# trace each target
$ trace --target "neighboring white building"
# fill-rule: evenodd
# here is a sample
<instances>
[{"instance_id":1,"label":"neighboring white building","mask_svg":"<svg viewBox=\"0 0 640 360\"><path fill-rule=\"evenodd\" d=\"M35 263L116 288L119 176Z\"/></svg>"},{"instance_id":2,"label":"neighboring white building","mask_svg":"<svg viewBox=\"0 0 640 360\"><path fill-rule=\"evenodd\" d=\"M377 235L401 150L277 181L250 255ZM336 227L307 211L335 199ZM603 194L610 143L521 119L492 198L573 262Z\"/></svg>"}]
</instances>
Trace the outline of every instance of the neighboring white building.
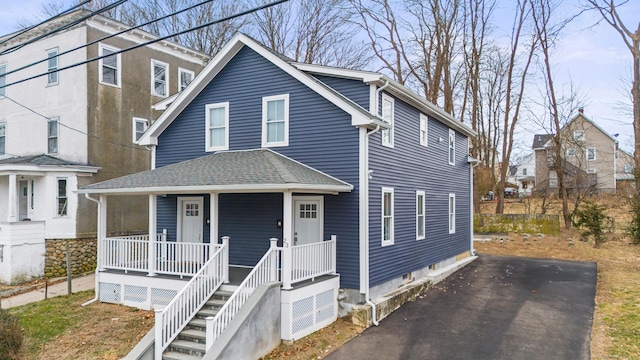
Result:
<instances>
[{"instance_id":1,"label":"neighboring white building","mask_svg":"<svg viewBox=\"0 0 640 360\"><path fill-rule=\"evenodd\" d=\"M535 186L535 158L534 153L530 153L521 159L518 164L510 167L507 182L517 185L519 194L530 196Z\"/></svg>"}]
</instances>

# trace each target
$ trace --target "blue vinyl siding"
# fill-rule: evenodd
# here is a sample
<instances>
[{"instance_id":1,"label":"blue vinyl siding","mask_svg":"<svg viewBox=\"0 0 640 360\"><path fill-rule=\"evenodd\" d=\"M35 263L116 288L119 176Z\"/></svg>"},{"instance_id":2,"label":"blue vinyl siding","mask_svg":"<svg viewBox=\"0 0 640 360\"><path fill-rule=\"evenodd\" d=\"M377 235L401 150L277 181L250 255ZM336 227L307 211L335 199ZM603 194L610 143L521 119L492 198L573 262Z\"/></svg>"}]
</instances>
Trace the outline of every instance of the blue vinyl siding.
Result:
<instances>
[{"instance_id":1,"label":"blue vinyl siding","mask_svg":"<svg viewBox=\"0 0 640 360\"><path fill-rule=\"evenodd\" d=\"M325 238L332 234L337 235L338 271L341 275L341 286L351 288L359 287L358 190L358 129L351 125L351 116L250 49L245 46L220 72L159 137L155 165L159 167L205 155L205 104L229 102L229 149L234 150L260 148L262 132L262 96L289 94L289 146L272 148L275 151L351 184L356 188L351 192L325 196ZM275 222L272 214L263 215L251 219L270 227ZM238 254L238 260L248 262L256 257L251 248L247 248L248 254L244 257ZM222 237L226 222L232 223L236 220L230 218L220 221L220 233ZM268 246L269 230L259 238L264 244L264 251ZM245 227L248 214L239 211L235 212L245 221L238 223ZM235 236L229 231L233 250ZM225 211L221 194L220 213ZM281 207L281 199L276 205ZM165 213L171 210L162 208Z\"/></svg>"},{"instance_id":2,"label":"blue vinyl siding","mask_svg":"<svg viewBox=\"0 0 640 360\"><path fill-rule=\"evenodd\" d=\"M449 127L430 117L428 127L428 147L420 146L419 139L420 112L395 97L394 136L394 148L382 147L380 133L372 135L370 142L370 170L373 170L373 177L370 182L370 286L376 285L454 256L468 250L470 246L470 205L469 201L470 179L470 169L467 159L467 137L456 132L455 165L448 165L448 151ZM394 245L381 247L381 203L382 187L392 187L394 191ZM426 213L425 239L416 241L416 191L425 191ZM456 234L448 234L448 193L456 193Z\"/></svg>"},{"instance_id":3,"label":"blue vinyl siding","mask_svg":"<svg viewBox=\"0 0 640 360\"><path fill-rule=\"evenodd\" d=\"M369 111L370 93L370 85L366 84L360 80L347 79L327 76L313 75L319 80L350 99L351 100L365 109Z\"/></svg>"}]
</instances>

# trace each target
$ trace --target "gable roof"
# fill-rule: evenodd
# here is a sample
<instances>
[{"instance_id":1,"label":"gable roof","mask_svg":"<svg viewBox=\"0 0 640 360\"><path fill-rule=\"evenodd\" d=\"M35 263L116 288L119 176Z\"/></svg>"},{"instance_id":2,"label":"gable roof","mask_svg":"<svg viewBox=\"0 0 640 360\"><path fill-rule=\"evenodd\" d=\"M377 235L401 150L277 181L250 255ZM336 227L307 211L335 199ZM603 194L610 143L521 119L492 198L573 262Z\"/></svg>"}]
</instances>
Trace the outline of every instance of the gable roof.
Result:
<instances>
[{"instance_id":1,"label":"gable roof","mask_svg":"<svg viewBox=\"0 0 640 360\"><path fill-rule=\"evenodd\" d=\"M14 171L18 169L29 170L53 170L57 171L62 170L78 172L85 172L96 173L100 168L98 167L69 161L51 156L49 155L41 154L37 155L12 157L0 159L0 172L5 171Z\"/></svg>"},{"instance_id":2,"label":"gable roof","mask_svg":"<svg viewBox=\"0 0 640 360\"><path fill-rule=\"evenodd\" d=\"M581 112L580 112L562 128L570 128L570 124L572 124L572 123L580 118L584 119L587 122L611 139L614 143L618 143L618 140L611 135L603 129L592 120L586 116Z\"/></svg>"},{"instance_id":3,"label":"gable roof","mask_svg":"<svg viewBox=\"0 0 640 360\"><path fill-rule=\"evenodd\" d=\"M553 138L553 134L535 134L533 140L532 149L539 149L544 148L547 143Z\"/></svg>"},{"instance_id":4,"label":"gable roof","mask_svg":"<svg viewBox=\"0 0 640 360\"><path fill-rule=\"evenodd\" d=\"M378 116L371 113L343 95L313 77L294 67L289 59L272 51L245 34L239 33L227 44L195 78L186 89L182 91L155 122L149 128L140 139L140 145L157 145L157 138L216 76L243 47L248 47L278 67L286 73L296 79L352 116L352 126L362 126L388 128L386 122Z\"/></svg>"},{"instance_id":5,"label":"gable roof","mask_svg":"<svg viewBox=\"0 0 640 360\"><path fill-rule=\"evenodd\" d=\"M287 191L329 193L348 192L352 190L353 186L269 149L255 149L236 151L224 151L146 171L82 187L77 193L94 193L127 194L154 193L159 194L174 193L199 193L212 191L225 192L266 192Z\"/></svg>"}]
</instances>

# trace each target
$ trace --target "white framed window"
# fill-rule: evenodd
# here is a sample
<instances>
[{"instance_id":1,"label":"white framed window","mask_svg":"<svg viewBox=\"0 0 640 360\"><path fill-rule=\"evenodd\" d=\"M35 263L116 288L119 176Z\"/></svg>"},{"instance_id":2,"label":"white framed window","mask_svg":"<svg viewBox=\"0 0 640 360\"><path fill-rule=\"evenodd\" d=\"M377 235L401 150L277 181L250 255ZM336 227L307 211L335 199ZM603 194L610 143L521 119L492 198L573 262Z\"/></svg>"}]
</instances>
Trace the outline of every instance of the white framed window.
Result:
<instances>
[{"instance_id":1,"label":"white framed window","mask_svg":"<svg viewBox=\"0 0 640 360\"><path fill-rule=\"evenodd\" d=\"M147 129L148 125L148 121L146 119L133 117L132 120L132 124L133 126L132 131L133 137L132 141L137 144L139 141L141 137Z\"/></svg>"},{"instance_id":2,"label":"white framed window","mask_svg":"<svg viewBox=\"0 0 640 360\"><path fill-rule=\"evenodd\" d=\"M632 166L629 164L625 164L624 167L624 173L628 173L626 174L632 173ZM0 147L0 151L2 150ZM0 126L2 126L1 123ZM1 128L0 130L1 132Z\"/></svg>"},{"instance_id":3,"label":"white framed window","mask_svg":"<svg viewBox=\"0 0 640 360\"><path fill-rule=\"evenodd\" d=\"M522 170L522 174L523 176L527 176L527 168L523 168Z\"/></svg>"},{"instance_id":4,"label":"white framed window","mask_svg":"<svg viewBox=\"0 0 640 360\"><path fill-rule=\"evenodd\" d=\"M587 171L588 174L596 174L596 172L597 172L595 168L588 168Z\"/></svg>"},{"instance_id":5,"label":"white framed window","mask_svg":"<svg viewBox=\"0 0 640 360\"><path fill-rule=\"evenodd\" d=\"M381 116L384 121L389 124L390 128L381 131L382 143L383 146L392 147L394 146L394 133L393 129L394 123L394 99L386 94L382 94L382 101Z\"/></svg>"},{"instance_id":6,"label":"white framed window","mask_svg":"<svg viewBox=\"0 0 640 360\"><path fill-rule=\"evenodd\" d=\"M47 85L49 86L58 84L59 73L56 71L58 68L58 48L54 48L47 51L47 69L48 73L47 80Z\"/></svg>"},{"instance_id":7,"label":"white framed window","mask_svg":"<svg viewBox=\"0 0 640 360\"><path fill-rule=\"evenodd\" d=\"M289 140L289 94L284 94L282 95L270 96L261 98L263 102L262 111L262 147L288 146Z\"/></svg>"},{"instance_id":8,"label":"white framed window","mask_svg":"<svg viewBox=\"0 0 640 360\"><path fill-rule=\"evenodd\" d=\"M552 170L553 171L549 171L549 186L550 188L554 188L558 187L557 175L556 171Z\"/></svg>"},{"instance_id":9,"label":"white framed window","mask_svg":"<svg viewBox=\"0 0 640 360\"><path fill-rule=\"evenodd\" d=\"M151 59L151 94L155 96L162 97L167 97L169 90L169 81L168 77L169 65L166 63Z\"/></svg>"},{"instance_id":10,"label":"white framed window","mask_svg":"<svg viewBox=\"0 0 640 360\"><path fill-rule=\"evenodd\" d=\"M448 154L448 163L451 165L455 165L455 131L449 128Z\"/></svg>"},{"instance_id":11,"label":"white framed window","mask_svg":"<svg viewBox=\"0 0 640 360\"><path fill-rule=\"evenodd\" d=\"M2 122L0 122L0 155L4 155L6 151L6 123Z\"/></svg>"},{"instance_id":12,"label":"white framed window","mask_svg":"<svg viewBox=\"0 0 640 360\"><path fill-rule=\"evenodd\" d=\"M419 240L425 239L425 191L416 191L416 239Z\"/></svg>"},{"instance_id":13,"label":"white framed window","mask_svg":"<svg viewBox=\"0 0 640 360\"><path fill-rule=\"evenodd\" d=\"M394 188L382 187L382 245L383 246L394 245Z\"/></svg>"},{"instance_id":14,"label":"white framed window","mask_svg":"<svg viewBox=\"0 0 640 360\"><path fill-rule=\"evenodd\" d=\"M205 117L206 122L205 137L205 151L228 150L229 148L229 102L223 102L225 103L209 104L204 107L206 112Z\"/></svg>"},{"instance_id":15,"label":"white framed window","mask_svg":"<svg viewBox=\"0 0 640 360\"><path fill-rule=\"evenodd\" d=\"M182 91L183 90L190 84L193 79L195 75L194 71L189 70L181 68L178 68L178 80L179 82L178 91Z\"/></svg>"},{"instance_id":16,"label":"white framed window","mask_svg":"<svg viewBox=\"0 0 640 360\"><path fill-rule=\"evenodd\" d=\"M586 160L588 161L592 161L596 160L596 148L594 147L588 147L586 150Z\"/></svg>"},{"instance_id":17,"label":"white framed window","mask_svg":"<svg viewBox=\"0 0 640 360\"><path fill-rule=\"evenodd\" d=\"M120 49L103 44L99 44L99 56L107 56L99 60L99 66L100 70L99 75L99 82L103 84L117 87L121 87L121 53L115 54Z\"/></svg>"},{"instance_id":18,"label":"white framed window","mask_svg":"<svg viewBox=\"0 0 640 360\"><path fill-rule=\"evenodd\" d=\"M0 98L6 96L6 87L1 87L6 85L7 83L7 76L5 75L7 71L7 65L5 62L4 64L0 64Z\"/></svg>"},{"instance_id":19,"label":"white framed window","mask_svg":"<svg viewBox=\"0 0 640 360\"><path fill-rule=\"evenodd\" d=\"M57 154L59 151L59 118L49 118L48 123L48 127L47 132L48 136L47 153L50 154Z\"/></svg>"},{"instance_id":20,"label":"white framed window","mask_svg":"<svg viewBox=\"0 0 640 360\"><path fill-rule=\"evenodd\" d=\"M568 148L566 151L566 156L569 157L574 157L576 152L574 148Z\"/></svg>"},{"instance_id":21,"label":"white framed window","mask_svg":"<svg viewBox=\"0 0 640 360\"><path fill-rule=\"evenodd\" d=\"M67 184L67 178L57 178L57 216L61 217L67 215L68 207Z\"/></svg>"},{"instance_id":22,"label":"white framed window","mask_svg":"<svg viewBox=\"0 0 640 360\"><path fill-rule=\"evenodd\" d=\"M419 132L420 140L420 145L424 146L428 146L428 116L424 115L425 114L420 114L420 134Z\"/></svg>"},{"instance_id":23,"label":"white framed window","mask_svg":"<svg viewBox=\"0 0 640 360\"><path fill-rule=\"evenodd\" d=\"M573 135L574 141L584 141L585 139L585 134L584 130L574 130Z\"/></svg>"},{"instance_id":24,"label":"white framed window","mask_svg":"<svg viewBox=\"0 0 640 360\"><path fill-rule=\"evenodd\" d=\"M455 194L453 193L449 193L449 206L448 210L449 216L449 234L453 234L455 233L456 225L456 218L455 220L456 214L456 209Z\"/></svg>"}]
</instances>

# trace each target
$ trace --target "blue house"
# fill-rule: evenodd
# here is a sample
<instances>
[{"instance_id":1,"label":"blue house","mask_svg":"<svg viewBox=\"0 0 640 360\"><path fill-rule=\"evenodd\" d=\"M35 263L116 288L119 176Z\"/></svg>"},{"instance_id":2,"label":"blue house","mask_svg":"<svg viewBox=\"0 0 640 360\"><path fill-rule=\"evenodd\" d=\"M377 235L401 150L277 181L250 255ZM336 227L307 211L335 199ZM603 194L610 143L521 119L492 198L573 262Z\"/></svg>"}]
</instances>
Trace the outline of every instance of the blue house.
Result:
<instances>
[{"instance_id":1,"label":"blue house","mask_svg":"<svg viewBox=\"0 0 640 360\"><path fill-rule=\"evenodd\" d=\"M270 50L249 37L239 33L182 92L159 105L167 108L139 140L152 148L152 170L87 186L78 191L99 204L97 300L156 309L155 345L157 357L180 350L180 342L199 331L201 356L212 358L241 354L227 333L229 327L241 328L239 317L251 316L245 306L260 308L256 293L267 299L273 291L281 306L272 320L265 320L263 333L279 332L274 341L297 339L334 321L340 309L355 304L370 303L400 286L473 259L472 232L472 165L468 156L469 139L475 131L400 84L379 73L297 63ZM106 218L108 197L147 194L149 205L149 234L108 238ZM253 352L268 351L269 344Z\"/></svg>"}]
</instances>

